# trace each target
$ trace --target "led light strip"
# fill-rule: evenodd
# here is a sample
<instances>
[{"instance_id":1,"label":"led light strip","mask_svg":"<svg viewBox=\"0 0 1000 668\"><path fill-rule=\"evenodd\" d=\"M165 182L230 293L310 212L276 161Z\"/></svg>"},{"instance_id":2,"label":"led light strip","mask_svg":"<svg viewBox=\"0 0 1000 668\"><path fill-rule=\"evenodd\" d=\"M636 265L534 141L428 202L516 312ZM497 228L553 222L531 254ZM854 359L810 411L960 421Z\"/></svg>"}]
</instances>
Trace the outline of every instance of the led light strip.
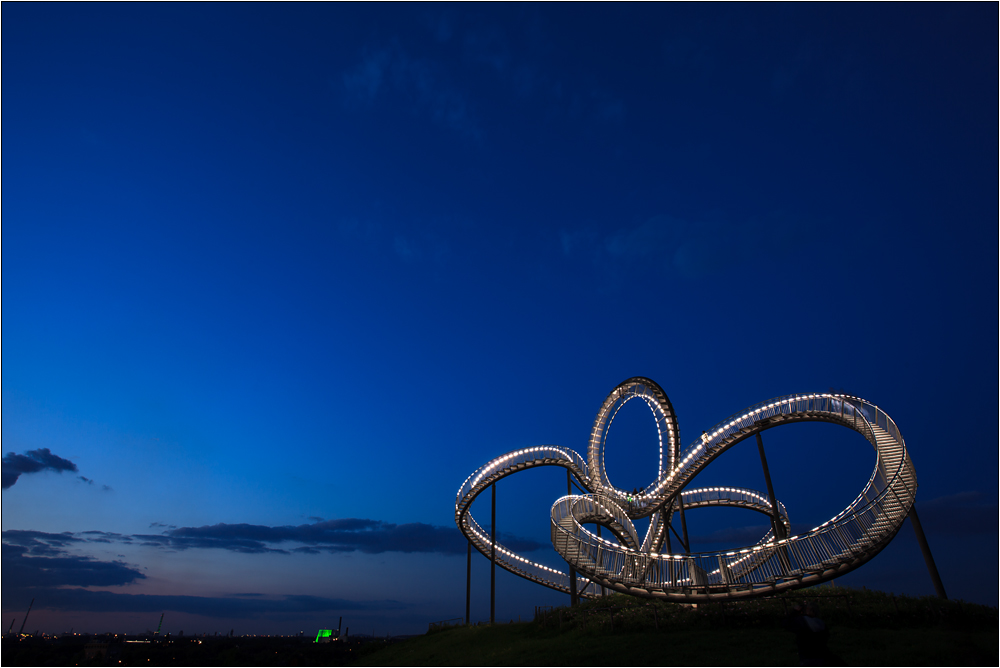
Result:
<instances>
[{"instance_id":1,"label":"led light strip","mask_svg":"<svg viewBox=\"0 0 1000 668\"><path fill-rule=\"evenodd\" d=\"M660 423L665 421L671 450L674 444L676 419L666 396L652 380L636 378L624 382L611 393L595 419L587 460L571 449L554 446L539 446L512 451L487 463L464 481L456 497L456 523L477 549L488 556L491 545L489 537L468 512L471 501L491 483L526 467L557 465L570 469L593 500L581 506L586 497L570 496L559 499L552 507L553 544L562 557L572 562L575 554L560 550L555 537L562 536L560 544L575 545L579 555L587 547L617 555L615 563L643 564L647 571L655 563L679 563L698 568L704 576L671 579L672 585L653 588L662 595L691 598L690 588L735 585L738 595L771 591L778 587L803 586L801 577L787 578L774 564L781 550L793 548L796 561L827 555L820 565L806 566L817 577L831 570L831 559L858 565L875 554L885 540L894 535L914 499L902 473L913 468L897 425L880 408L854 396L834 394L798 394L772 399L727 418L693 443L666 473L661 470L657 480L639 495L629 512L618 504L633 496L604 482L603 447L614 416L630 399L643 398L657 422L662 462L664 433ZM657 522L651 521L643 549L634 550L592 534L577 520L577 515L590 518L590 513L608 514L637 541L631 519L656 511L680 486L685 485L722 451L762 428L756 422L773 417L827 421L851 427L870 440L878 455L876 468L864 489L844 511L805 534L775 541L771 530L754 546L725 552L684 555L663 554L654 550L649 537ZM761 492L731 487L712 487L682 491L686 506L732 505L770 513L771 503ZM498 564L522 576L566 592L569 574L522 557L497 543ZM621 591L633 591L636 565L630 577L621 572L617 581L604 572L600 580ZM556 521L556 513L565 504L570 530ZM788 529L787 509L779 501L777 512ZM575 563L578 572L592 576L585 564ZM596 478L588 473L595 461L600 469ZM894 462L894 470L883 470L888 461ZM878 487L880 474L886 483ZM804 552L794 546L805 545Z\"/></svg>"}]
</instances>

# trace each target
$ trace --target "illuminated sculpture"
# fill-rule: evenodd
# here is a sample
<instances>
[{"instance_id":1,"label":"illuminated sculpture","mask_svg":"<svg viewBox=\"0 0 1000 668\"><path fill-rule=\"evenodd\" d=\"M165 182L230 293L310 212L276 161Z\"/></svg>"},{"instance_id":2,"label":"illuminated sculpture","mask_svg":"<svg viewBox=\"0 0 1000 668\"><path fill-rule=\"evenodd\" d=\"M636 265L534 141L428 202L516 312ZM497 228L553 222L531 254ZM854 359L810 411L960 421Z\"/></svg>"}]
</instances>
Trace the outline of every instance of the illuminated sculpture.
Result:
<instances>
[{"instance_id":1,"label":"illuminated sculpture","mask_svg":"<svg viewBox=\"0 0 1000 668\"><path fill-rule=\"evenodd\" d=\"M859 398L842 394L798 394L779 397L745 409L712 428L681 451L677 420L668 397L654 381L636 376L618 385L603 403L593 424L586 460L569 447L539 446L508 452L478 469L459 487L454 519L472 546L509 572L577 597L599 596L598 587L645 597L687 601L764 595L786 589L810 586L838 577L871 559L890 542L909 514L922 539L913 506L917 485L914 469L896 424L881 409ZM876 468L857 498L839 514L802 535L788 536L790 527L784 507L774 498L760 434L765 429L802 421L821 421L845 426L863 435L877 451ZM498 544L468 513L474 499L498 480L524 469L540 466L564 466L588 494L570 494L555 501L551 511L551 535L554 548L569 565L569 573L533 562ZM617 412L630 400L642 400L653 413L659 438L660 458L658 477L637 495L617 488L608 479L603 461L607 433ZM754 545L729 551L702 553L671 553L669 533L675 515L682 516L684 511L707 506L743 507L771 516L771 529ZM729 487L685 488L713 460L740 441L756 436L769 493ZM651 517L645 538L639 538L631 520ZM609 540L591 532L584 523L607 528L616 540Z\"/></svg>"}]
</instances>

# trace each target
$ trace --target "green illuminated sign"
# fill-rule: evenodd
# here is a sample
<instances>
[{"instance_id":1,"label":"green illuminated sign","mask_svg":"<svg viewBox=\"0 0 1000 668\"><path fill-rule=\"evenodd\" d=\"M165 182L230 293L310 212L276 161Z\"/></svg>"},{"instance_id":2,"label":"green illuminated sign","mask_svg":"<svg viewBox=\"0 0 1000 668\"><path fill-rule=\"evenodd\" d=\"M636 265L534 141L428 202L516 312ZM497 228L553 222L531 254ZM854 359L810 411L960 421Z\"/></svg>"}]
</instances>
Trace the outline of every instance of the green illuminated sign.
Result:
<instances>
[{"instance_id":1,"label":"green illuminated sign","mask_svg":"<svg viewBox=\"0 0 1000 668\"><path fill-rule=\"evenodd\" d=\"M332 630L328 630L320 629L318 633L314 642L319 643L321 638L329 638L333 636Z\"/></svg>"}]
</instances>

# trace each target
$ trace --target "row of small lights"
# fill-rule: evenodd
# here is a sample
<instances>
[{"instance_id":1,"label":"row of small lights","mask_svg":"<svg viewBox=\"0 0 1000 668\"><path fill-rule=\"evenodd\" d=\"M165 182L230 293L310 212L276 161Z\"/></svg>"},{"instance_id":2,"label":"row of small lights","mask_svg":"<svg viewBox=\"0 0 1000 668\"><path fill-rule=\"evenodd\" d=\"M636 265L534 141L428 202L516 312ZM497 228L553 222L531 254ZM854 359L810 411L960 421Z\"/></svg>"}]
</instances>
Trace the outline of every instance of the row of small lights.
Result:
<instances>
[{"instance_id":1,"label":"row of small lights","mask_svg":"<svg viewBox=\"0 0 1000 668\"><path fill-rule=\"evenodd\" d=\"M701 493L712 492L725 492L745 495L754 498L770 508L769 501L751 490L747 490L738 488L718 487L713 487L709 488L701 488L682 492L682 496L694 496ZM583 532L587 534L588 538L598 541L613 548L623 553L627 553L628 549L616 543L611 542L588 531L583 528ZM565 500L573 497L564 497L556 501L555 506ZM651 552L647 554L655 557L660 556L659 553ZM738 553L747 553L752 550L746 548ZM730 552L725 555L730 556L737 554L736 552ZM633 538L638 542L638 536L634 534ZM670 558L681 558L667 555ZM779 504L783 509L783 504Z\"/></svg>"},{"instance_id":2,"label":"row of small lights","mask_svg":"<svg viewBox=\"0 0 1000 668\"><path fill-rule=\"evenodd\" d=\"M462 496L462 490L467 487L471 490L485 477L498 470L502 470L501 464L511 459L535 452L556 452L562 455L578 466L585 463L581 461L575 461L571 455L575 455L582 460L577 452L555 446L538 446L530 448L516 450L494 459L479 469L477 477L476 471L468 477L458 489L457 496ZM585 476L589 482L589 476L584 472ZM469 486L469 482L474 476L475 478ZM585 480L585 486L590 486Z\"/></svg>"},{"instance_id":3,"label":"row of small lights","mask_svg":"<svg viewBox=\"0 0 1000 668\"><path fill-rule=\"evenodd\" d=\"M497 551L524 564L530 565L554 574L565 575L563 572L526 559L510 551L503 547L497 542L496 547ZM488 536L478 526L471 529L476 534L479 539L487 544L491 542Z\"/></svg>"},{"instance_id":4,"label":"row of small lights","mask_svg":"<svg viewBox=\"0 0 1000 668\"><path fill-rule=\"evenodd\" d=\"M663 445L661 421L666 421L671 447L671 455L673 451L674 435L672 424L667 418L666 412L656 399L656 397L634 392L634 385L620 394L616 399L620 399L624 396L624 400L615 410L608 421L608 425L604 431L604 441L617 414L630 399L638 398L643 399L647 406L651 411L657 426L659 447L659 465L658 476L662 475L663 469ZM607 413L607 409L602 409L602 416ZM657 411L659 409L659 417Z\"/></svg>"},{"instance_id":5,"label":"row of small lights","mask_svg":"<svg viewBox=\"0 0 1000 668\"><path fill-rule=\"evenodd\" d=\"M471 485L472 489L485 477L490 473L498 469L499 465L513 458L537 452L558 452L572 461L573 457L564 449L554 446L538 446L535 447L517 450L492 460L481 469L477 478L475 472L467 478L458 491L458 495L461 495L462 491L468 484L470 479L475 478ZM566 576L563 572L527 559L508 550L497 543L496 548L503 555L522 563L553 574ZM491 542L484 532L479 532L473 527L472 529L479 539L489 545Z\"/></svg>"},{"instance_id":6,"label":"row of small lights","mask_svg":"<svg viewBox=\"0 0 1000 668\"><path fill-rule=\"evenodd\" d=\"M737 494L741 494L745 496L750 497L760 502L767 507L771 507L770 501L755 491L740 488L718 487L712 487L708 488L700 488L692 490L687 490L682 493L682 497L687 496L693 496L700 493L715 492L724 492ZM784 505L779 502L779 507L783 509Z\"/></svg>"},{"instance_id":7,"label":"row of small lights","mask_svg":"<svg viewBox=\"0 0 1000 668\"><path fill-rule=\"evenodd\" d=\"M676 476L680 472L680 468L692 459L697 452L710 443L712 439L751 416L760 414L766 410L795 402L817 398L836 398L842 396L865 401L859 398L848 395L809 394L807 395L795 395L791 398L767 404L746 413L739 418L733 420L714 431L709 435L703 435L702 440L680 463L666 479L660 482L655 489L656 492ZM532 452L547 450L553 450L573 459L565 450L552 446L531 448L517 451L493 460L481 469L480 474L473 483L473 487L485 476L490 468L494 465L516 456ZM633 393L626 400L637 397L643 398L655 415L655 411L646 396ZM472 473L458 490L459 495L469 481L476 473ZM621 390L619 397L625 396L631 388ZM668 420L668 428L672 438L673 430ZM660 437L661 451L661 468L662 466L662 433ZM601 413L606 414L607 409L603 409Z\"/></svg>"},{"instance_id":8,"label":"row of small lights","mask_svg":"<svg viewBox=\"0 0 1000 668\"><path fill-rule=\"evenodd\" d=\"M770 546L781 545L809 537L810 536L794 536L789 538L752 547L718 554L726 556L747 555L729 565L730 569L749 558L753 552L757 552ZM516 554L507 550L498 544L497 549L506 555L523 563L528 564L555 574L566 575L562 572L523 558ZM689 555L676 555L651 552L647 556L660 560L685 561L695 559ZM622 546L587 532L591 539L599 541L616 552L622 554L628 554L628 550ZM485 536L485 531L479 538L489 545L489 540ZM708 573L710 575L718 574L721 570L717 569ZM683 580L678 580L678 583L690 581L690 578Z\"/></svg>"},{"instance_id":9,"label":"row of small lights","mask_svg":"<svg viewBox=\"0 0 1000 668\"><path fill-rule=\"evenodd\" d=\"M710 437L703 436L702 441L688 456L684 458L669 476L657 486L657 490L678 474L680 468L693 458L696 453L713 439L727 430L754 415L758 415L766 410L804 400L819 398L827 398L848 397L862 401L863 399L849 395L809 394L811 395L795 395L791 398L768 404L748 412L711 433ZM473 487L484 477L491 468L508 460L529 453L542 451L557 452L572 460L571 456L563 449L551 446L531 448L515 451L492 461L486 465L473 483ZM770 508L770 502L752 491L732 488L715 487L696 490L690 490L681 495L693 495L700 492L710 491L745 494L760 501ZM507 556L521 562L555 574L566 575L562 572L526 559L496 544L498 549ZM720 553L726 556L734 556L738 554L748 554L764 549L767 545L758 545L751 548L732 552ZM623 553L627 553L627 550L616 544L606 540L587 533L593 538ZM649 553L652 557L683 561L691 557ZM808 536L794 536L768 544L775 545L783 545ZM656 418L656 411L647 397L633 393L626 401L637 396L644 399ZM836 520L835 518L811 530L810 534L828 525ZM459 489L459 494L469 481L475 474L470 475ZM490 543L484 532L479 538L488 544ZM662 469L662 432L660 432L661 460ZM668 428L672 440L673 430L668 420ZM618 398L625 395L626 391L622 390ZM710 574L714 574L720 572L716 570ZM615 489L617 493L622 494L619 490ZM606 414L606 409L601 412ZM892 420L886 415L887 420ZM837 516L843 516L846 512ZM873 405L876 410L879 408Z\"/></svg>"},{"instance_id":10,"label":"row of small lights","mask_svg":"<svg viewBox=\"0 0 1000 668\"><path fill-rule=\"evenodd\" d=\"M711 491L722 492L722 491L742 494L756 499L768 507L771 507L770 501L751 490L723 487L716 487L691 490L690 495L702 492ZM726 552L724 556L734 556L737 554L747 555L729 565L731 567L736 565L744 561L750 557L753 552L762 549L766 545L761 545L732 552ZM771 532L770 528L765 535L765 540ZM713 574L720 573L718 569L709 574ZM780 508L784 509L784 505L779 502ZM787 511L785 515L787 519Z\"/></svg>"},{"instance_id":11,"label":"row of small lights","mask_svg":"<svg viewBox=\"0 0 1000 668\"><path fill-rule=\"evenodd\" d=\"M590 537L612 547L616 548L620 547L618 544L608 541L602 537L599 537L591 533L585 529L582 530ZM554 506L567 499L576 498L579 497L575 497L570 496L566 497L562 497L561 499L557 500ZM634 525L633 530L631 534L638 544L638 537L634 530ZM614 516L616 520L619 518L609 511L609 515L610 514ZM576 525L580 526L579 521ZM631 520L629 520L629 524L631 525ZM626 514L626 519L628 519ZM574 519L575 522L575 516Z\"/></svg>"},{"instance_id":12,"label":"row of small lights","mask_svg":"<svg viewBox=\"0 0 1000 668\"><path fill-rule=\"evenodd\" d=\"M700 443L694 444L688 455L684 457L675 469L653 489L652 493L657 493L680 473L685 465L703 448L709 445L712 441L749 417L754 416L775 408L805 400L817 398L836 398L835 395L825 394L810 394L806 395L793 395L789 398L763 405L744 414L738 418L732 420L710 433L703 434Z\"/></svg>"},{"instance_id":13,"label":"row of small lights","mask_svg":"<svg viewBox=\"0 0 1000 668\"><path fill-rule=\"evenodd\" d=\"M700 493L711 492L727 492L741 494L757 499L770 508L770 502L752 491L738 488L718 487L704 488L682 492L682 496L693 496ZM759 545L752 548L748 548L737 551L722 553L726 556L734 556L738 554L744 554L748 556L729 565L731 567L745 560L753 552L764 549L767 545ZM618 544L613 543L584 530L591 539L599 541L620 553L627 554L628 549ZM674 560L683 560L691 557L680 556L650 552L649 556L656 558L662 558ZM776 544L784 544L788 542L804 538L804 536L792 537L781 540ZM719 573L718 568L708 574L713 575ZM829 521L820 527L825 526L831 522ZM810 533L820 528L816 527Z\"/></svg>"},{"instance_id":14,"label":"row of small lights","mask_svg":"<svg viewBox=\"0 0 1000 668\"><path fill-rule=\"evenodd\" d=\"M657 486L657 490L676 475L681 467L693 458L695 454L717 436L751 416L759 414L765 410L800 401L816 398L835 398L831 394L810 394L808 395L796 395L792 398L769 404L748 412L717 429L709 435L702 435L702 441L681 462L668 477ZM572 460L568 452L555 446L545 446L518 450L493 460L480 470L480 475L473 481L472 488L496 466L516 456L539 451L556 451ZM615 413L628 401L636 397L644 399L656 418L655 409L646 396L632 392L618 408ZM458 490L458 495L465 488L468 482L476 473L472 473L463 483ZM626 396L631 388L622 390L618 398ZM660 435L661 469L662 467L662 433ZM673 432L672 426L668 423L668 428L672 438ZM601 411L606 414L607 409Z\"/></svg>"},{"instance_id":15,"label":"row of small lights","mask_svg":"<svg viewBox=\"0 0 1000 668\"><path fill-rule=\"evenodd\" d=\"M770 507L770 503L766 499L750 490L724 487L714 487L710 488L704 488L683 492L681 496L693 496L700 493L711 492L724 492L738 494L742 494L753 498ZM559 572L526 559L507 551L498 545L498 549L516 559L525 563L534 565L553 572ZM541 450L547 448L533 448L525 450L512 452L506 458L508 458L529 452ZM609 546L617 548L617 544L611 542L587 532L589 536ZM567 499L576 497L569 496L558 499L554 505L557 505ZM658 553L649 553L656 557ZM638 536L636 535L634 540L638 541ZM483 539L488 543L488 539Z\"/></svg>"}]
</instances>

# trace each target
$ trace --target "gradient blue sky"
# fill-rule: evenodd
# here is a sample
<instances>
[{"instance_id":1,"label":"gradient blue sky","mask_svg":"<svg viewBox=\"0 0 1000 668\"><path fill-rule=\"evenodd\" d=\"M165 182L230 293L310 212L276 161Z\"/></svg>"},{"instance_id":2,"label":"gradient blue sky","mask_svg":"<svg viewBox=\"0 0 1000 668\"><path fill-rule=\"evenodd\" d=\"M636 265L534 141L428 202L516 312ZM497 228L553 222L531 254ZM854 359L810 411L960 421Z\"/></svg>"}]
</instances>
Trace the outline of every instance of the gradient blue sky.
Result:
<instances>
[{"instance_id":1,"label":"gradient blue sky","mask_svg":"<svg viewBox=\"0 0 1000 668\"><path fill-rule=\"evenodd\" d=\"M143 631L166 610L165 631L312 632L343 617L354 633L412 633L464 612L464 545L453 522L455 492L467 475L494 455L550 442L584 450L592 419L608 391L628 376L645 375L663 385L679 415L683 443L740 408L780 394L838 389L875 401L896 420L908 442L919 479L918 507L950 596L997 605L997 340L997 4L620 5L4 4L2 8L3 149L3 625L37 601L26 630ZM826 521L853 499L871 475L874 451L854 433L822 425L797 425L765 434L776 490L797 525ZM558 563L548 537L548 508L566 488L563 470L527 472L498 484L498 530L537 560ZM934 591L908 525L885 552L842 582L914 594ZM621 487L644 486L656 473L652 423L626 409L608 446L608 473ZM752 543L764 530L757 515L719 510L691 516L700 549ZM568 598L501 571L497 615L504 620ZM755 447L743 446L720 458L698 481L764 489ZM474 557L473 619L488 618L488 562ZM488 498L473 513L488 522Z\"/></svg>"}]
</instances>

